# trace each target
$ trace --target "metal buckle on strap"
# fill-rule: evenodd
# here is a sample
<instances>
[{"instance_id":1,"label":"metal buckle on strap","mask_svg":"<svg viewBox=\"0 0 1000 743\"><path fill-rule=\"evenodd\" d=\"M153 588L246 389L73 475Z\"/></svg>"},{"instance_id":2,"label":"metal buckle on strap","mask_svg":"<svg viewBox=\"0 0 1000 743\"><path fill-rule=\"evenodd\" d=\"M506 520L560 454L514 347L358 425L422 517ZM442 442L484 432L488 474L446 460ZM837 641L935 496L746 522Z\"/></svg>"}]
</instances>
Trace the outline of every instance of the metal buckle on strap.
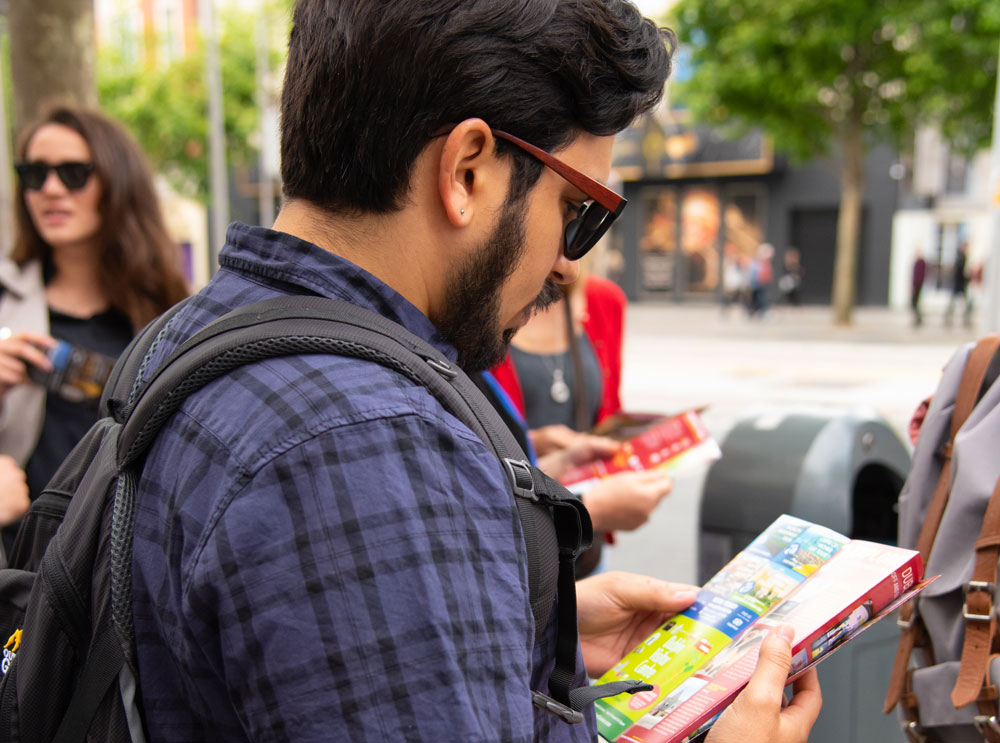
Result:
<instances>
[{"instance_id":1,"label":"metal buckle on strap","mask_svg":"<svg viewBox=\"0 0 1000 743\"><path fill-rule=\"evenodd\" d=\"M900 724L903 732L910 743L926 743L927 739L926 735L923 731L922 727L915 721L901 721Z\"/></svg>"},{"instance_id":2,"label":"metal buckle on strap","mask_svg":"<svg viewBox=\"0 0 1000 743\"><path fill-rule=\"evenodd\" d=\"M532 700L534 705L551 713L559 717L568 723L575 724L583 721L583 713L575 710L565 705L538 691L532 691Z\"/></svg>"},{"instance_id":3,"label":"metal buckle on strap","mask_svg":"<svg viewBox=\"0 0 1000 743\"><path fill-rule=\"evenodd\" d=\"M540 500L535 491L534 483L534 479L528 462L523 460L517 460L509 458L505 458L503 462L512 485L515 495L536 502Z\"/></svg>"},{"instance_id":4,"label":"metal buckle on strap","mask_svg":"<svg viewBox=\"0 0 1000 743\"><path fill-rule=\"evenodd\" d=\"M450 380L455 378L458 376L458 372L446 361L442 359L437 359L430 357L425 357L425 362L442 376Z\"/></svg>"},{"instance_id":5,"label":"metal buckle on strap","mask_svg":"<svg viewBox=\"0 0 1000 743\"><path fill-rule=\"evenodd\" d=\"M973 719L974 724L978 733L985 737L988 729L992 730L997 736L1000 736L1000 725L996 716L984 715L975 715Z\"/></svg>"},{"instance_id":6,"label":"metal buckle on strap","mask_svg":"<svg viewBox=\"0 0 1000 743\"><path fill-rule=\"evenodd\" d=\"M979 581L970 581L965 585L964 592L966 596L971 592L984 592L990 594L991 605L989 614L970 614L968 610L968 605L967 600L963 605L963 616L966 620L983 621L991 621L995 609L994 605L995 588L995 584L991 582Z\"/></svg>"}]
</instances>

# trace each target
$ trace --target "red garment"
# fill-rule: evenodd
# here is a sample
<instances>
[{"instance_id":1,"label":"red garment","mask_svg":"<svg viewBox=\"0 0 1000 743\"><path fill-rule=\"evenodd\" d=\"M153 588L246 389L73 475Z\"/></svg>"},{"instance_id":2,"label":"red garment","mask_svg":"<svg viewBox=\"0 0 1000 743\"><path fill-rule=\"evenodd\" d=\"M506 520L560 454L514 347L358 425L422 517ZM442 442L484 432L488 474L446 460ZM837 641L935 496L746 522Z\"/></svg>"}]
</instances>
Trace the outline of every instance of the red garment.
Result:
<instances>
[{"instance_id":1,"label":"red garment","mask_svg":"<svg viewBox=\"0 0 1000 743\"><path fill-rule=\"evenodd\" d=\"M584 293L586 305L583 327L594 349L602 374L602 398L595 423L621 410L620 392L621 374L621 359L625 309L627 301L624 293L614 282L592 275L585 279ZM523 415L525 414L523 392L509 353L505 360L491 371Z\"/></svg>"}]
</instances>

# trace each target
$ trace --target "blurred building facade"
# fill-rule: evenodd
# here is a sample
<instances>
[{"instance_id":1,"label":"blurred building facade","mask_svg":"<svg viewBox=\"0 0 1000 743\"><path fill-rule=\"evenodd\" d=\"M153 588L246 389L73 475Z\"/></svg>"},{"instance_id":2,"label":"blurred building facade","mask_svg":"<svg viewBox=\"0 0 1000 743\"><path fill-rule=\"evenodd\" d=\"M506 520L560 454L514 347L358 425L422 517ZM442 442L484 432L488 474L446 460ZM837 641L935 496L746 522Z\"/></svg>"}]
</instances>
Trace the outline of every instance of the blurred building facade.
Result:
<instances>
[{"instance_id":1,"label":"blurred building facade","mask_svg":"<svg viewBox=\"0 0 1000 743\"><path fill-rule=\"evenodd\" d=\"M632 300L704 301L720 299L725 291L724 270L726 263L750 260L764 241L774 246L773 272L776 282L787 249L797 248L805 271L800 293L804 303L825 304L830 303L840 192L835 160L796 165L773 151L767 138L757 131L735 138L690 122L686 111L674 109L645 117L616 139L613 168L631 205L622 216L604 263ZM895 160L893 152L885 147L872 149L865 163L866 184L858 258L857 304L882 306L888 302L893 218L900 188L890 173Z\"/></svg>"},{"instance_id":2,"label":"blurred building facade","mask_svg":"<svg viewBox=\"0 0 1000 743\"><path fill-rule=\"evenodd\" d=\"M142 61L150 66L167 63L181 58L195 50L197 43L198 15L197 0L95 0L95 16L97 27L97 44L108 43L123 51L124 62L133 64Z\"/></svg>"},{"instance_id":3,"label":"blurred building facade","mask_svg":"<svg viewBox=\"0 0 1000 743\"><path fill-rule=\"evenodd\" d=\"M925 127L916 132L912 156L907 159L904 177L901 181L900 207L894 218L890 294L890 304L903 307L909 300L911 270L916 257L921 254L927 264L927 276L924 287L925 303L931 306L946 304L950 297L955 259L959 245L966 243L968 251L966 273L973 277L972 292L979 291L979 276L989 250L991 210L990 153L986 149L971 156L957 151L946 143L935 128Z\"/></svg>"}]
</instances>

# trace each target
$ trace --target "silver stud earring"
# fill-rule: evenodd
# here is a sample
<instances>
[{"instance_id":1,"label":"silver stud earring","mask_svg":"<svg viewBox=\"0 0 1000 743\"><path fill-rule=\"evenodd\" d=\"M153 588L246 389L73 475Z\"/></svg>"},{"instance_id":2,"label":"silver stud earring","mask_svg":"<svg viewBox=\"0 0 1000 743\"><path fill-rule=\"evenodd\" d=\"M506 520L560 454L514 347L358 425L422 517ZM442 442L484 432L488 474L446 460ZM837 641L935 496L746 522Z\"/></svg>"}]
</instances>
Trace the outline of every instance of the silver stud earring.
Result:
<instances>
[{"instance_id":1,"label":"silver stud earring","mask_svg":"<svg viewBox=\"0 0 1000 743\"><path fill-rule=\"evenodd\" d=\"M465 210L464 209L460 209L460 214L463 215L465 214Z\"/></svg>"}]
</instances>

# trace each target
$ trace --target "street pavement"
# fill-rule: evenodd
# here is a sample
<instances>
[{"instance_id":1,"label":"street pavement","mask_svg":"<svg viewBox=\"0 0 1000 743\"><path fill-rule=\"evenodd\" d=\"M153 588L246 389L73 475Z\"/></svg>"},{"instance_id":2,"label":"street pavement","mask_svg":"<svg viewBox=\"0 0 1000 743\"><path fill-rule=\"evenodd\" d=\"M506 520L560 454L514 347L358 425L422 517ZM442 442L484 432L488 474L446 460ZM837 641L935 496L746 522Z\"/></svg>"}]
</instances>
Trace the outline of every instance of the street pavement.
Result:
<instances>
[{"instance_id":1,"label":"street pavement","mask_svg":"<svg viewBox=\"0 0 1000 743\"><path fill-rule=\"evenodd\" d=\"M702 418L721 445L732 425L765 407L818 406L828 411L838 408L863 408L883 417L905 442L906 426L917 404L932 393L944 364L959 345L975 338L975 330L944 327L940 313L929 313L922 328L911 328L909 313L883 308L856 309L851 327L835 327L829 307L777 308L762 320L750 321L734 307L727 316L713 305L631 304L628 310L623 365L622 398L626 410L669 412L707 406ZM661 503L647 524L634 532L616 534L616 545L607 551L607 568L633 571L671 580L697 583L696 557L700 500L707 467L695 466L676 475L673 493Z\"/></svg>"}]
</instances>

